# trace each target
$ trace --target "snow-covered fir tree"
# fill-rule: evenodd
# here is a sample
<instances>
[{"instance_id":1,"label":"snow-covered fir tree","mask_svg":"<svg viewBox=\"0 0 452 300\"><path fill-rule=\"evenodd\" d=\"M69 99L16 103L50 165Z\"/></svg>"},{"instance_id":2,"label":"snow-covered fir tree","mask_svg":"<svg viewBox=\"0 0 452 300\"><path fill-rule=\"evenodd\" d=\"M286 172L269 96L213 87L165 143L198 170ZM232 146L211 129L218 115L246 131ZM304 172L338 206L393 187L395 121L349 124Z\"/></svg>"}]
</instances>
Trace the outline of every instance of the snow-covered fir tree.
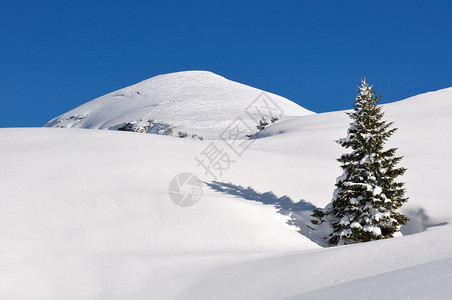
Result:
<instances>
[{"instance_id":1,"label":"snow-covered fir tree","mask_svg":"<svg viewBox=\"0 0 452 300\"><path fill-rule=\"evenodd\" d=\"M268 118L263 117L259 120L259 124L255 127L260 131L262 131L264 129L270 124L268 120L266 119Z\"/></svg>"},{"instance_id":2,"label":"snow-covered fir tree","mask_svg":"<svg viewBox=\"0 0 452 300\"><path fill-rule=\"evenodd\" d=\"M381 96L376 96L372 86L362 79L354 107L354 111L348 114L353 121L348 131L347 137L336 141L343 147L351 150L351 152L343 155L338 159L343 170L342 176L338 177L332 201L327 212L331 221L333 232L330 236L330 244L347 244L394 237L399 232L400 226L406 223L408 218L397 211L408 199L404 195L404 183L395 181L397 177L404 174L407 169L397 166L402 157L395 156L396 148L384 149L385 142L393 135L397 128L391 128L393 123L383 120L384 114L381 106L376 106Z\"/></svg>"}]
</instances>

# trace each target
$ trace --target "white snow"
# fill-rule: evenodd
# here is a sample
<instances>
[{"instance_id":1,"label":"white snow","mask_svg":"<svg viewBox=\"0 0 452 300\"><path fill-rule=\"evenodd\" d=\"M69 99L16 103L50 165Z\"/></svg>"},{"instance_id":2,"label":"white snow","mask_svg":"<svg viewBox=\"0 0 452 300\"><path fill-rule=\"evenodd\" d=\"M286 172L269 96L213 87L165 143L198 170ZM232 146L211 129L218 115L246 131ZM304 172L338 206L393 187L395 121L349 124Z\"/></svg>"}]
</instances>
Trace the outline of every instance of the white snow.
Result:
<instances>
[{"instance_id":1,"label":"white snow","mask_svg":"<svg viewBox=\"0 0 452 300\"><path fill-rule=\"evenodd\" d=\"M383 298L438 299L449 298L452 291L452 202L449 185L452 180L452 124L452 89L445 89L385 105L386 116L399 130L390 140L388 147L399 147L398 154L406 156L400 164L409 169L403 178L410 198L402 210L412 219L402 230L404 237L325 249L309 227L311 204L322 209L331 199L336 178L342 173L335 159L345 151L333 141L346 135L349 121L344 111L295 117L281 121L263 130L241 157L231 155L235 161L214 183L197 165L195 159L210 142L171 138L165 136L112 131L53 128L0 129L0 297L8 299L72 298L145 299L241 299L322 298L379 299ZM185 113L191 108L180 103L160 102L140 116L136 113L151 102L138 105L139 97L151 97L152 90L127 88L88 103L61 117L88 115L75 123L72 127L106 129L116 123L149 118L191 129L203 129L202 123L191 128L193 120L184 121ZM184 208L174 205L167 193L169 181L181 172L193 172L204 181L203 197L195 206ZM222 116L210 115L206 133L212 138L220 129L212 125L218 116L224 125L236 111L231 111ZM194 109L217 111L216 105L225 105L227 87L234 91L235 82L224 88L224 97ZM129 111L122 111L121 100L134 98ZM141 83L147 86L164 79L166 75ZM106 103L111 100L121 106L117 111ZM178 90L180 85L167 85L166 91ZM171 120L171 109L181 108ZM151 116L155 110L159 111L160 120ZM198 96L186 90L192 100ZM215 95L222 94L213 87ZM219 146L223 141L213 140Z\"/></svg>"},{"instance_id":2,"label":"white snow","mask_svg":"<svg viewBox=\"0 0 452 300\"><path fill-rule=\"evenodd\" d=\"M175 126L174 133L180 131L198 135L206 139L216 139L231 123L235 118L240 117L251 129L249 133L253 133L259 119L254 106L261 107L260 111L265 112L262 108L263 103L259 100L264 91L232 81L211 72L203 71L187 71L156 76L136 84L95 99L80 106L48 122L47 127L103 129L110 129L115 130L125 123L153 120L156 122ZM271 93L265 93L277 104L274 111L283 120L295 116L309 115L313 113L282 97ZM246 111L255 116L249 116ZM263 115L270 119L270 115Z\"/></svg>"},{"instance_id":3,"label":"white snow","mask_svg":"<svg viewBox=\"0 0 452 300\"><path fill-rule=\"evenodd\" d=\"M372 189L374 190L372 191L374 196L381 194L382 190L382 188L378 186L376 186Z\"/></svg>"},{"instance_id":4,"label":"white snow","mask_svg":"<svg viewBox=\"0 0 452 300\"><path fill-rule=\"evenodd\" d=\"M362 228L362 227L359 222L355 222L357 221L353 222L350 226L352 228Z\"/></svg>"}]
</instances>

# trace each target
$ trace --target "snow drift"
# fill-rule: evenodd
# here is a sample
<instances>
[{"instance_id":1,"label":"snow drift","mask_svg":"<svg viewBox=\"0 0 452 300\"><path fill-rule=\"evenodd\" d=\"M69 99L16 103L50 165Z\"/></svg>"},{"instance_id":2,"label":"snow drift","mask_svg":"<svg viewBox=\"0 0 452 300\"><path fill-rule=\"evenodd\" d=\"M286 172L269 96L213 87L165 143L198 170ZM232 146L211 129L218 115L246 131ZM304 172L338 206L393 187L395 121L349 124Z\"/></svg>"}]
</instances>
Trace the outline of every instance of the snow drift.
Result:
<instances>
[{"instance_id":1,"label":"snow drift","mask_svg":"<svg viewBox=\"0 0 452 300\"><path fill-rule=\"evenodd\" d=\"M404 237L341 247L322 248L308 227L310 211L315 207L323 207L331 200L335 179L341 172L336 159L344 150L333 141L345 136L349 121L343 111L292 118L267 127L241 157L231 155L235 162L216 181L206 175L194 159L213 141L221 146L222 140L198 141L163 136L132 134L124 132L52 128L26 129L0 129L0 296L7 298L129 298L140 299L159 298L228 299L335 298L363 299L400 298L448 298L452 292L452 200L450 196L452 137L452 89L445 89L385 105L386 117L400 129L387 145L398 147L398 153L405 156L400 165L409 169L403 178L410 201L402 208L412 221L403 228ZM111 95L93 101L66 115L88 115L76 123L78 127L107 129L115 123L140 117L133 108L126 117L122 106L117 116L112 105L110 114L99 108L115 96ZM177 207L168 197L168 183L181 172L195 173L205 184L202 199L192 207ZM209 125L207 131L214 135L220 128ZM107 118L101 122L103 112Z\"/></svg>"}]
</instances>

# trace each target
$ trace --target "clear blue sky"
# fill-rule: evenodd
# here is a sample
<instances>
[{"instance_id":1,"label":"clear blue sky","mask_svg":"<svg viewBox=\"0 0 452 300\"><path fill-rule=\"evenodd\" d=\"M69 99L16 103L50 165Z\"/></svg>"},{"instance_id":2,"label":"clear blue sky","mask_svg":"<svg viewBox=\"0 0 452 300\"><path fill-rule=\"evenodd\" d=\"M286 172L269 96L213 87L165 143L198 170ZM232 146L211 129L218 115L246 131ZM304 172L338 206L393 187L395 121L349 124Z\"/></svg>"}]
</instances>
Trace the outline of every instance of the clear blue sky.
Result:
<instances>
[{"instance_id":1,"label":"clear blue sky","mask_svg":"<svg viewBox=\"0 0 452 300\"><path fill-rule=\"evenodd\" d=\"M209 70L230 79L284 96L313 111L322 112L351 108L359 79L364 76L383 94L382 102L391 102L421 93L452 86L452 1L193 1L153 1L149 0L107 1L44 1L0 0L0 127L42 126L50 119L94 98L159 74L187 70Z\"/></svg>"}]
</instances>

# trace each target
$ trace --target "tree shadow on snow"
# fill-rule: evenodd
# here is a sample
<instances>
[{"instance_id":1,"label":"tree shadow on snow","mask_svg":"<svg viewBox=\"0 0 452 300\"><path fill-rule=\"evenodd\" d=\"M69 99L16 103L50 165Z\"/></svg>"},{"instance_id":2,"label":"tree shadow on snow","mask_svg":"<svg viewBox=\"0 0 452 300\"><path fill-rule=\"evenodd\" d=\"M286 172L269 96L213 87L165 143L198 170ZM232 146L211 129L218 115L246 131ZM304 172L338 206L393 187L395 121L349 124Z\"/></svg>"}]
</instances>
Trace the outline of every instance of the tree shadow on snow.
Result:
<instances>
[{"instance_id":1,"label":"tree shadow on snow","mask_svg":"<svg viewBox=\"0 0 452 300\"><path fill-rule=\"evenodd\" d=\"M402 211L409 219L406 225L404 225L399 229L403 235L409 235L418 233L426 230L431 227L442 226L447 224L447 222L435 223L430 217L427 212L424 208L412 208Z\"/></svg>"},{"instance_id":2,"label":"tree shadow on snow","mask_svg":"<svg viewBox=\"0 0 452 300\"><path fill-rule=\"evenodd\" d=\"M212 182L205 182L205 184L215 191L245 199L251 201L255 201L267 205L271 205L275 207L278 213L287 217L287 224L297 228L297 232L308 238L312 241L323 247L327 246L327 242L320 232L316 232L312 229L311 216L313 212L317 207L311 203L302 199L297 202L295 202L287 196L278 197L272 192L259 193L251 187L245 187L229 183L214 181Z\"/></svg>"},{"instance_id":3,"label":"tree shadow on snow","mask_svg":"<svg viewBox=\"0 0 452 300\"><path fill-rule=\"evenodd\" d=\"M272 191L268 192L260 193L256 191L251 187L245 187L229 183L214 181L212 182L203 182L208 186L215 191L234 196L251 201L255 201L267 205L271 205L275 207L278 213L287 217L287 224L296 228L296 231L322 247L326 247L330 246L325 236L327 228L322 229L311 223L313 210L318 209L314 204L302 199L296 203L287 196L277 197ZM447 222L436 223L432 220L425 209L420 207L416 208L410 207L402 212L410 219L407 224L402 226L400 230L403 235L409 235L419 233L424 231L431 227L447 225Z\"/></svg>"}]
</instances>

